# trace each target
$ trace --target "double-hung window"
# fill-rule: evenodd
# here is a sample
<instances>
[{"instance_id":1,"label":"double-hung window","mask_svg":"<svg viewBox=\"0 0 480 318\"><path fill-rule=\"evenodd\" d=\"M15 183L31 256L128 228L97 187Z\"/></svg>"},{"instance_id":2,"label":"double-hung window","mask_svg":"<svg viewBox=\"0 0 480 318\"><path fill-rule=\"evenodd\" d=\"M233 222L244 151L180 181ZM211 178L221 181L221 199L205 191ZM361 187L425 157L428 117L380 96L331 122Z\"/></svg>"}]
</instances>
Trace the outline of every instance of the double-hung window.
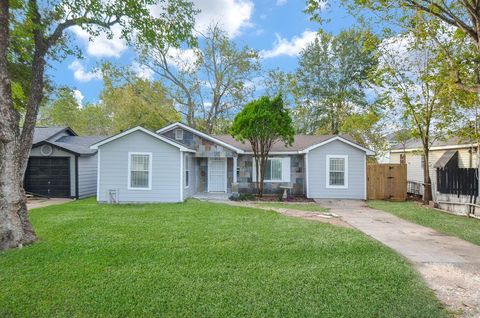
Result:
<instances>
[{"instance_id":1,"label":"double-hung window","mask_svg":"<svg viewBox=\"0 0 480 318\"><path fill-rule=\"evenodd\" d=\"M327 188L348 188L348 156L342 155L328 155L327 158L327 185L326 183Z\"/></svg>"},{"instance_id":2,"label":"double-hung window","mask_svg":"<svg viewBox=\"0 0 480 318\"><path fill-rule=\"evenodd\" d=\"M128 183L128 188L132 190L150 190L151 188L152 159L152 153L129 153L129 159L128 164L129 168Z\"/></svg>"}]
</instances>

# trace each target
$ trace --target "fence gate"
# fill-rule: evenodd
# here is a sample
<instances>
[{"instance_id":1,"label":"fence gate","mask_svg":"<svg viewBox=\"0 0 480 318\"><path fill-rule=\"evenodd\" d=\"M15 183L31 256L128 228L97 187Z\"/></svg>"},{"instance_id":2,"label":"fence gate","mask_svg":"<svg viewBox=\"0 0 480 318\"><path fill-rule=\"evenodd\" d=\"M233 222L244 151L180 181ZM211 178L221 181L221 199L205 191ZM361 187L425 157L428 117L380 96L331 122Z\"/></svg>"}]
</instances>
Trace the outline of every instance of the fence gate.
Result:
<instances>
[{"instance_id":1,"label":"fence gate","mask_svg":"<svg viewBox=\"0 0 480 318\"><path fill-rule=\"evenodd\" d=\"M404 164L367 164L367 196L369 200L382 200L405 201L407 197L407 166Z\"/></svg>"}]
</instances>

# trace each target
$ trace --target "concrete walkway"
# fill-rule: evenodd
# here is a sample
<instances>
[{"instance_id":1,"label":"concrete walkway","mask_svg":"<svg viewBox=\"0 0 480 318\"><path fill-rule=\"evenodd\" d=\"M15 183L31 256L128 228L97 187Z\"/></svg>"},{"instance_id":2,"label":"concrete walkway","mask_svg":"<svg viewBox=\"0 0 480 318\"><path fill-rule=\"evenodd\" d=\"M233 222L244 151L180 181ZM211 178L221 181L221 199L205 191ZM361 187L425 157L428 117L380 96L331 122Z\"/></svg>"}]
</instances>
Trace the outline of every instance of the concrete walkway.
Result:
<instances>
[{"instance_id":1,"label":"concrete walkway","mask_svg":"<svg viewBox=\"0 0 480 318\"><path fill-rule=\"evenodd\" d=\"M28 210L30 210L36 208L44 207L52 205L56 205L65 203L73 201L73 199L63 198L49 198L51 199L43 198L31 198L27 200L27 206Z\"/></svg>"},{"instance_id":2,"label":"concrete walkway","mask_svg":"<svg viewBox=\"0 0 480 318\"><path fill-rule=\"evenodd\" d=\"M480 317L480 246L468 242L458 238L440 233L430 228L424 227L401 219L389 213L369 208L361 201L339 200L332 201L326 200L320 200L316 202L339 216L347 223L393 249L404 256L413 263L428 284L435 292L441 301L458 317Z\"/></svg>"}]
</instances>

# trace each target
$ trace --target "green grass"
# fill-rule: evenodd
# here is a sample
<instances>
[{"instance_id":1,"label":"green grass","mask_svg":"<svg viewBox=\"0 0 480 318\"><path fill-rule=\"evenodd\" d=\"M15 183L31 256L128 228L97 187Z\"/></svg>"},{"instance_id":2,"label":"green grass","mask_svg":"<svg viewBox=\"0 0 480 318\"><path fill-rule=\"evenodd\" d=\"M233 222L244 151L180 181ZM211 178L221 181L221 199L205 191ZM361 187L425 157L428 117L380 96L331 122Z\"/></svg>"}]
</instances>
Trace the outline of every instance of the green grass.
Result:
<instances>
[{"instance_id":1,"label":"green grass","mask_svg":"<svg viewBox=\"0 0 480 318\"><path fill-rule=\"evenodd\" d=\"M428 227L432 228L440 232L461 238L476 244L480 245L480 221L476 219L459 216L446 213L422 206L415 202L400 202L378 201L369 201L368 203L370 207L391 213L403 219Z\"/></svg>"},{"instance_id":2,"label":"green grass","mask_svg":"<svg viewBox=\"0 0 480 318\"><path fill-rule=\"evenodd\" d=\"M274 202L258 202L257 205L266 207L277 208L291 209L304 211L313 212L325 212L329 209L324 208L317 204L300 203L296 203Z\"/></svg>"},{"instance_id":3,"label":"green grass","mask_svg":"<svg viewBox=\"0 0 480 318\"><path fill-rule=\"evenodd\" d=\"M0 317L125 317L144 316L191 317L444 317L445 313L432 293L405 260L387 248L354 230L284 216L270 211L193 201L181 204L135 205L99 205L90 199L67 204L32 210L31 218L40 239L38 243L24 248L0 253Z\"/></svg>"}]
</instances>

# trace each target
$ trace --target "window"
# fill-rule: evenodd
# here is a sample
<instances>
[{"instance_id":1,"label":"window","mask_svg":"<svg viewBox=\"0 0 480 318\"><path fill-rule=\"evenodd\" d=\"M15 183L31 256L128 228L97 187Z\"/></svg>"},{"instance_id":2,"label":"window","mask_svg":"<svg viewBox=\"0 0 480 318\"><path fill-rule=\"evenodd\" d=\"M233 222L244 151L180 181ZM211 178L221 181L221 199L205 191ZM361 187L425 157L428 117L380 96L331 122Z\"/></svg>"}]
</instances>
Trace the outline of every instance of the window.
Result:
<instances>
[{"instance_id":1,"label":"window","mask_svg":"<svg viewBox=\"0 0 480 318\"><path fill-rule=\"evenodd\" d=\"M178 140L183 140L183 130L181 129L176 129L175 132L175 139Z\"/></svg>"},{"instance_id":2,"label":"window","mask_svg":"<svg viewBox=\"0 0 480 318\"><path fill-rule=\"evenodd\" d=\"M265 172L265 176L264 180L267 181L281 181L282 179L282 160L279 158L271 158L273 159L268 159L267 162Z\"/></svg>"},{"instance_id":3,"label":"window","mask_svg":"<svg viewBox=\"0 0 480 318\"><path fill-rule=\"evenodd\" d=\"M188 188L189 186L190 163L190 157L187 153L184 157L184 169L185 183L185 187Z\"/></svg>"},{"instance_id":4,"label":"window","mask_svg":"<svg viewBox=\"0 0 480 318\"><path fill-rule=\"evenodd\" d=\"M151 190L151 161L152 153L129 153L129 164L128 188L132 190Z\"/></svg>"},{"instance_id":5,"label":"window","mask_svg":"<svg viewBox=\"0 0 480 318\"><path fill-rule=\"evenodd\" d=\"M404 154L400 154L400 162L401 164L405 164L406 162L406 155Z\"/></svg>"},{"instance_id":6,"label":"window","mask_svg":"<svg viewBox=\"0 0 480 318\"><path fill-rule=\"evenodd\" d=\"M348 188L348 156L335 155L337 156L327 156L327 185L326 183L327 188Z\"/></svg>"},{"instance_id":7,"label":"window","mask_svg":"<svg viewBox=\"0 0 480 318\"><path fill-rule=\"evenodd\" d=\"M290 182L290 158L288 157L280 158L282 157L275 157L273 158L268 158L266 164L265 175L264 182ZM255 158L253 158L252 167L252 182L255 182L256 178L256 169Z\"/></svg>"}]
</instances>

